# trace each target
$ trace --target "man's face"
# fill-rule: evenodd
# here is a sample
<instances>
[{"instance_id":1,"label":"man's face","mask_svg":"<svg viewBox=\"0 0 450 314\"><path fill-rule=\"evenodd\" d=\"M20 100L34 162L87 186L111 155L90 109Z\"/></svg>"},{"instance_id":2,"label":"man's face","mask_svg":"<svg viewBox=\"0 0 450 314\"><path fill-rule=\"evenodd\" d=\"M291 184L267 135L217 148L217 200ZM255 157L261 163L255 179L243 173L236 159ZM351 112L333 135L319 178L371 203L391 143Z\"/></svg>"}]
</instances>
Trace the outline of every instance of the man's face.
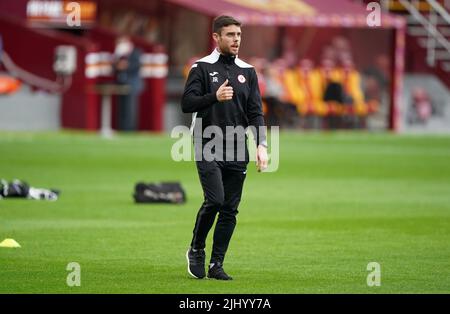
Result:
<instances>
[{"instance_id":1,"label":"man's face","mask_svg":"<svg viewBox=\"0 0 450 314\"><path fill-rule=\"evenodd\" d=\"M129 39L124 37L119 39L116 45L115 52L115 54L121 56L125 55L129 55L132 52L133 48L133 43Z\"/></svg>"},{"instance_id":2,"label":"man's face","mask_svg":"<svg viewBox=\"0 0 450 314\"><path fill-rule=\"evenodd\" d=\"M230 25L222 28L221 32L220 34L216 33L213 34L215 40L219 48L221 53L226 54L237 55L239 50L241 39L241 27L234 25Z\"/></svg>"}]
</instances>

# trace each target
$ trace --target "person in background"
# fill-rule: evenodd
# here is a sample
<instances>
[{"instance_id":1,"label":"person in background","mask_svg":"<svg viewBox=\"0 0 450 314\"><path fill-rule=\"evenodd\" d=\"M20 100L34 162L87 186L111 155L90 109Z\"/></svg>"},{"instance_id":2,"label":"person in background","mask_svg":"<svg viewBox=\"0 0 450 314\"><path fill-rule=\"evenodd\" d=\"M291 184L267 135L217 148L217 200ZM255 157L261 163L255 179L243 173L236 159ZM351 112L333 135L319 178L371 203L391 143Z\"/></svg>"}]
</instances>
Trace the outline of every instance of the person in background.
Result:
<instances>
[{"instance_id":1,"label":"person in background","mask_svg":"<svg viewBox=\"0 0 450 314\"><path fill-rule=\"evenodd\" d=\"M373 114L380 111L381 107L387 108L389 90L390 82L390 76L391 69L390 60L388 56L384 54L379 54L375 59L373 64L364 69L363 73L364 77L364 81L365 88L364 88L366 103L367 101L369 113Z\"/></svg>"},{"instance_id":2,"label":"person in background","mask_svg":"<svg viewBox=\"0 0 450 314\"><path fill-rule=\"evenodd\" d=\"M284 70L282 74L283 82L286 92L286 96L285 100L288 104L292 104L295 108L295 113L293 109L292 112L288 114L291 119L295 117L294 122L294 126L301 126L301 121L300 117L301 111L299 110L304 100L304 94L299 85L299 83L296 68L294 63L293 65L289 66ZM294 109L294 107L291 108Z\"/></svg>"},{"instance_id":3,"label":"person in background","mask_svg":"<svg viewBox=\"0 0 450 314\"><path fill-rule=\"evenodd\" d=\"M337 128L338 117L343 102L342 87L339 81L339 75L335 68L335 62L327 57L325 55L320 61L319 67L315 70L320 81L322 100L316 108L318 114L323 117L327 117L327 127L332 128Z\"/></svg>"},{"instance_id":4,"label":"person in background","mask_svg":"<svg viewBox=\"0 0 450 314\"><path fill-rule=\"evenodd\" d=\"M267 105L267 125L277 125L283 128L286 127L291 127L295 125L295 120L297 113L295 105L290 100L290 96L286 84L284 74L287 69L287 65L285 60L281 58L278 58L268 65L265 70L266 90L263 100Z\"/></svg>"},{"instance_id":5,"label":"person in background","mask_svg":"<svg viewBox=\"0 0 450 314\"><path fill-rule=\"evenodd\" d=\"M267 105L265 101L264 100L266 93L266 89L267 85L265 76L264 71L267 66L268 62L265 58L255 57L254 57L249 60L251 65L253 65L258 78L258 85L262 99L262 104L263 114L265 118L266 118L268 111Z\"/></svg>"},{"instance_id":6,"label":"person in background","mask_svg":"<svg viewBox=\"0 0 450 314\"><path fill-rule=\"evenodd\" d=\"M128 36L122 36L117 40L114 55L114 71L116 83L122 85L127 85L129 89L129 93L118 96L118 129L125 131L134 131L138 129L139 100L139 96L144 87L142 78L140 76L140 59L141 53L140 49L136 48Z\"/></svg>"},{"instance_id":7,"label":"person in background","mask_svg":"<svg viewBox=\"0 0 450 314\"><path fill-rule=\"evenodd\" d=\"M322 100L321 87L321 81L317 71L314 71L314 62L310 59L305 58L300 60L297 69L298 84L303 95L301 105L298 109L301 115L305 117L305 122L304 126L307 128L321 128L321 116L323 116L325 112L325 107Z\"/></svg>"},{"instance_id":8,"label":"person in background","mask_svg":"<svg viewBox=\"0 0 450 314\"><path fill-rule=\"evenodd\" d=\"M424 88L420 87L414 87L412 91L412 108L413 114L410 114L410 123L426 124L430 118L432 114L432 105L431 98L428 92Z\"/></svg>"},{"instance_id":9,"label":"person in background","mask_svg":"<svg viewBox=\"0 0 450 314\"><path fill-rule=\"evenodd\" d=\"M368 112L368 108L365 102L364 95L361 84L361 77L359 73L356 69L350 55L342 57L341 66L339 70L340 80L344 90L344 109L343 113L345 121L344 122L352 124L357 128L365 127L365 122ZM353 120L353 123L350 122L346 120Z\"/></svg>"}]
</instances>

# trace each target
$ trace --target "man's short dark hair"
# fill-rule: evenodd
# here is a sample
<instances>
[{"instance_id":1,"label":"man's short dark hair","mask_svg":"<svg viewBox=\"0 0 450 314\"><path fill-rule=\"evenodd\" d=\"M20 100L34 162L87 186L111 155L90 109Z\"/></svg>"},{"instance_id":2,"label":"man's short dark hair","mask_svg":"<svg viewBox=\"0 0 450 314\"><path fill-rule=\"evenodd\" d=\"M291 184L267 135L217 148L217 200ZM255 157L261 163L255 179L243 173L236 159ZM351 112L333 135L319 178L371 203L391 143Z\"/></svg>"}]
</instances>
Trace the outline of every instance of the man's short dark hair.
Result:
<instances>
[{"instance_id":1,"label":"man's short dark hair","mask_svg":"<svg viewBox=\"0 0 450 314\"><path fill-rule=\"evenodd\" d=\"M221 34L221 32L222 28L231 25L235 25L240 27L243 24L231 16L222 15L217 17L216 17L213 22L213 33L216 33Z\"/></svg>"}]
</instances>

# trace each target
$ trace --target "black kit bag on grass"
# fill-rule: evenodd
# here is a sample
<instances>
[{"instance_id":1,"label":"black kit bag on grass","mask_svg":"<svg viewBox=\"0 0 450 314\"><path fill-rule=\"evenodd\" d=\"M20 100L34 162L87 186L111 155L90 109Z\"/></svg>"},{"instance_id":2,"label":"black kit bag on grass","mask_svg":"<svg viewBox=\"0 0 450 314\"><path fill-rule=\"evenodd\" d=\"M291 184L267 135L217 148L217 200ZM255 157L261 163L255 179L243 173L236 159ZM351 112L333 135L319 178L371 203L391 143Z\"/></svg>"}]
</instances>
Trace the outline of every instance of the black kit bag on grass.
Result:
<instances>
[{"instance_id":1,"label":"black kit bag on grass","mask_svg":"<svg viewBox=\"0 0 450 314\"><path fill-rule=\"evenodd\" d=\"M154 183L146 183L140 182L135 185L135 189L134 198L136 203L166 203L181 204L186 202L186 194L180 183L174 182L165 182L156 184Z\"/></svg>"}]
</instances>

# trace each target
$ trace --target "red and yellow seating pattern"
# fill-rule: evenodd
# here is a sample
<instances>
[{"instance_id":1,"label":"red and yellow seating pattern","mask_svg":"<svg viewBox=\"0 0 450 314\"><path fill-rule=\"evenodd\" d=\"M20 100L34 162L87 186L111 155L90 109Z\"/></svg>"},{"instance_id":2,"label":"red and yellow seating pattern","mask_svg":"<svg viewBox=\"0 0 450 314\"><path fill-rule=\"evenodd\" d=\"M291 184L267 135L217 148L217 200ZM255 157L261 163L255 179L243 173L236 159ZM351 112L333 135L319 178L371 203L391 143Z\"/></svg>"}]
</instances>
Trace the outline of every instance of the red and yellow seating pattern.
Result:
<instances>
[{"instance_id":1,"label":"red and yellow seating pattern","mask_svg":"<svg viewBox=\"0 0 450 314\"><path fill-rule=\"evenodd\" d=\"M304 116L305 115L327 116L332 115L349 115L366 116L377 111L378 107L378 101L374 100L365 101L363 91L361 87L361 77L358 71L339 68L327 71L321 68L317 68L309 72L305 72L300 69L288 69L283 74L283 81L286 91L287 96L284 100L296 105L298 113ZM340 103L333 101L324 102L323 97L327 84L331 82L338 83L342 85L344 92L352 99L352 103Z\"/></svg>"}]
</instances>

